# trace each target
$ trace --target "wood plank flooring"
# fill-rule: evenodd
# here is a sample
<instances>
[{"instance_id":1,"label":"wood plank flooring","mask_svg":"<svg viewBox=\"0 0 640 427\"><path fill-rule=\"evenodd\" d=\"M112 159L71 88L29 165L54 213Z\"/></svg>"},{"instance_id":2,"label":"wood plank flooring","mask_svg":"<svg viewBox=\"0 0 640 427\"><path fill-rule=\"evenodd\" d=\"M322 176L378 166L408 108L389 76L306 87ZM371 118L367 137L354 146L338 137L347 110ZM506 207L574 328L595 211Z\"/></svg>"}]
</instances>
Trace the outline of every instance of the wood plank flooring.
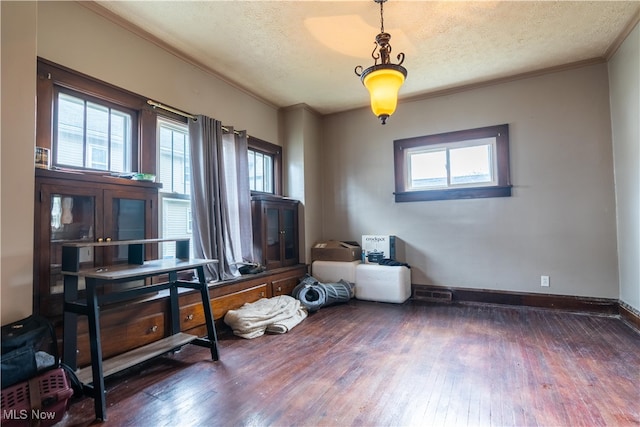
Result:
<instances>
[{"instance_id":1,"label":"wood plank flooring","mask_svg":"<svg viewBox=\"0 0 640 427\"><path fill-rule=\"evenodd\" d=\"M178 353L156 359L131 372L107 381L107 420L102 425L129 426L636 426L640 425L640 333L616 318L519 307L479 305L431 305L423 303L389 304L355 301L320 309L288 333L246 340L229 335L220 337L220 362L211 361L208 349L189 345ZM61 426L83 426L95 424L92 398L74 400Z\"/></svg>"}]
</instances>

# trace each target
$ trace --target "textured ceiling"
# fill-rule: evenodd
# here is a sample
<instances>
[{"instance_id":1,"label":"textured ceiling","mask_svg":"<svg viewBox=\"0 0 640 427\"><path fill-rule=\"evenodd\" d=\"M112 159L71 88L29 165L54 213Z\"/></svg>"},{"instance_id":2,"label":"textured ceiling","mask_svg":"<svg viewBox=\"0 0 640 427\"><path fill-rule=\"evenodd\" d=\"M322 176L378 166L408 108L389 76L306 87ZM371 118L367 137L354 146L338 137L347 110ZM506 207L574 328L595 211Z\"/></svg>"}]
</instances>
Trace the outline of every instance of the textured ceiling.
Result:
<instances>
[{"instance_id":1,"label":"textured ceiling","mask_svg":"<svg viewBox=\"0 0 640 427\"><path fill-rule=\"evenodd\" d=\"M97 1L90 7L107 17L149 38L230 82L279 107L303 103L324 114L368 105L368 94L353 71L356 65L371 66L375 36L380 32L380 7L371 0L356 1ZM384 28L392 37L393 56L402 51L407 56L403 65L409 70L406 82L400 91L400 100L459 87L482 83L585 61L606 59L639 20L640 2L591 1L559 2L537 1L413 1L391 0L384 3Z\"/></svg>"}]
</instances>

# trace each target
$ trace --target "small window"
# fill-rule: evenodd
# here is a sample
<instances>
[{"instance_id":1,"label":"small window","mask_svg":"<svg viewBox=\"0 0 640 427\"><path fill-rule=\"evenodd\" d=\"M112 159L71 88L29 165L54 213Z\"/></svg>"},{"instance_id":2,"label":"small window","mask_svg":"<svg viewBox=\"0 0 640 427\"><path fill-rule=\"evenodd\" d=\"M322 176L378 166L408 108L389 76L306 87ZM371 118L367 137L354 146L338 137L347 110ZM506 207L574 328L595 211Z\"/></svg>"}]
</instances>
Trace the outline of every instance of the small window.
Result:
<instances>
[{"instance_id":1,"label":"small window","mask_svg":"<svg viewBox=\"0 0 640 427\"><path fill-rule=\"evenodd\" d=\"M508 125L497 126L398 140L394 141L396 192L396 202L491 197L506 197L511 195L511 187L509 179L508 146Z\"/></svg>"},{"instance_id":2,"label":"small window","mask_svg":"<svg viewBox=\"0 0 640 427\"><path fill-rule=\"evenodd\" d=\"M421 146L404 150L405 154L405 162L408 166L406 187L408 191L414 191L436 189L464 187L472 187L482 185L496 185L497 180L495 162L495 138L486 138L477 140L448 144L441 144L430 147Z\"/></svg>"},{"instance_id":3,"label":"small window","mask_svg":"<svg viewBox=\"0 0 640 427\"><path fill-rule=\"evenodd\" d=\"M162 238L192 237L192 221L190 193L190 163L189 136L187 124L164 118L158 117L157 133L158 145L158 181L163 184L159 194L159 202L161 207L159 211L160 227L159 233ZM162 258L173 258L175 254L175 242L167 242L162 244ZM190 247L190 253L193 254L193 242L191 238Z\"/></svg>"},{"instance_id":4,"label":"small window","mask_svg":"<svg viewBox=\"0 0 640 427\"><path fill-rule=\"evenodd\" d=\"M249 180L250 190L253 192L276 194L281 194L281 147L249 136L248 143L248 158Z\"/></svg>"},{"instance_id":5,"label":"small window","mask_svg":"<svg viewBox=\"0 0 640 427\"><path fill-rule=\"evenodd\" d=\"M118 172L129 172L133 169L131 156L135 117L134 113L78 94L58 91L55 100L56 119L54 123L54 148L53 163L58 166L91 169Z\"/></svg>"},{"instance_id":6,"label":"small window","mask_svg":"<svg viewBox=\"0 0 640 427\"><path fill-rule=\"evenodd\" d=\"M274 192L273 179L273 156L256 150L248 149L248 162L250 186L250 190L259 192L272 193Z\"/></svg>"}]
</instances>

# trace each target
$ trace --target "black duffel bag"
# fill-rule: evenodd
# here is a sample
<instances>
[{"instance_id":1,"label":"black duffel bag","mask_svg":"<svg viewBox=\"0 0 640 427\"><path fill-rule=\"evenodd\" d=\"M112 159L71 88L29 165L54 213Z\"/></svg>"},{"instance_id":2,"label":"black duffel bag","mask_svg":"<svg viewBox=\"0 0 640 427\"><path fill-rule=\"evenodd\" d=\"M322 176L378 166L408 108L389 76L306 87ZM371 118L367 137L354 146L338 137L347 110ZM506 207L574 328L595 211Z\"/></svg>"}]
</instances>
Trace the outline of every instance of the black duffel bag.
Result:
<instances>
[{"instance_id":1,"label":"black duffel bag","mask_svg":"<svg viewBox=\"0 0 640 427\"><path fill-rule=\"evenodd\" d=\"M3 389L12 385L29 379L48 369L59 367L59 362L55 332L53 325L43 317L33 315L24 319L1 327L1 353L0 357L1 373L1 385Z\"/></svg>"}]
</instances>

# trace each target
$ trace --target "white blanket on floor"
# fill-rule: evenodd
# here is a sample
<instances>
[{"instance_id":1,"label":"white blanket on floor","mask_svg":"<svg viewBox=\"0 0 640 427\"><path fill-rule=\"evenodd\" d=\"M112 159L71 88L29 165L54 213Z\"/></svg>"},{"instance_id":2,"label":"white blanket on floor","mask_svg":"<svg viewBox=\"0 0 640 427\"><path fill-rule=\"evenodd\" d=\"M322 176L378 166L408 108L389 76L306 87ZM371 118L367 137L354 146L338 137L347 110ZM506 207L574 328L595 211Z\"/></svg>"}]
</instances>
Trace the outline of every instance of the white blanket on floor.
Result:
<instances>
[{"instance_id":1,"label":"white blanket on floor","mask_svg":"<svg viewBox=\"0 0 640 427\"><path fill-rule=\"evenodd\" d=\"M299 300L287 295L283 295L271 298L264 298L252 303L247 303L238 309L234 310L229 310L224 317L224 322L232 328L234 334L244 338L251 339L261 336L267 331L274 333L285 333L298 324L307 317L307 313L306 309L302 307Z\"/></svg>"}]
</instances>

